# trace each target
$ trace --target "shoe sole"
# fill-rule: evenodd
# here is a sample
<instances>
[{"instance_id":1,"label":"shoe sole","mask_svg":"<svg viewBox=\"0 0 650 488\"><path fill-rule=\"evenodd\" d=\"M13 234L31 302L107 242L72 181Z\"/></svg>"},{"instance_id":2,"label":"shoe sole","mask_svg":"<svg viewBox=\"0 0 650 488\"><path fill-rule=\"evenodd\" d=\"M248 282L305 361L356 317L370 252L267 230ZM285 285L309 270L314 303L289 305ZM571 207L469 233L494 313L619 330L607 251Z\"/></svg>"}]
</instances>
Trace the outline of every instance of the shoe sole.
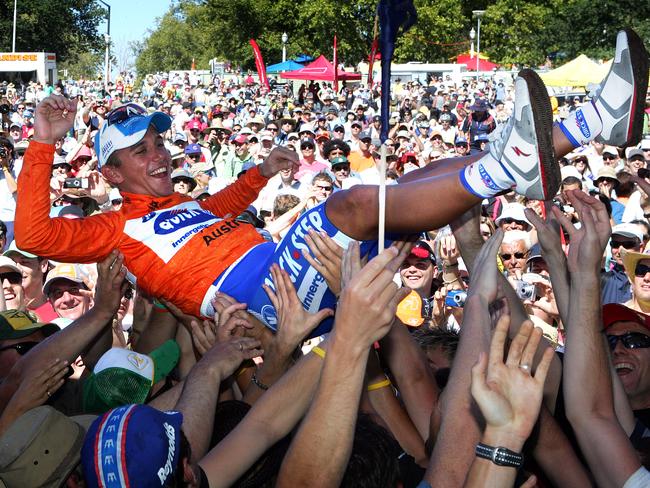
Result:
<instances>
[{"instance_id":1,"label":"shoe sole","mask_svg":"<svg viewBox=\"0 0 650 488\"><path fill-rule=\"evenodd\" d=\"M638 35L631 29L627 28L623 30L627 36L628 46L634 81L634 92L632 105L634 113L630 116L630 123L628 127L627 140L623 147L627 147L637 145L640 141L642 136L645 101L648 85L648 75L650 67L648 59L648 54L642 41Z\"/></svg>"},{"instance_id":2,"label":"shoe sole","mask_svg":"<svg viewBox=\"0 0 650 488\"><path fill-rule=\"evenodd\" d=\"M529 69L524 69L517 75L526 81L534 120L538 151L541 192L545 201L556 195L561 182L561 175L558 162L556 161L552 137L553 126L552 109L548 92L542 80L537 73Z\"/></svg>"}]
</instances>

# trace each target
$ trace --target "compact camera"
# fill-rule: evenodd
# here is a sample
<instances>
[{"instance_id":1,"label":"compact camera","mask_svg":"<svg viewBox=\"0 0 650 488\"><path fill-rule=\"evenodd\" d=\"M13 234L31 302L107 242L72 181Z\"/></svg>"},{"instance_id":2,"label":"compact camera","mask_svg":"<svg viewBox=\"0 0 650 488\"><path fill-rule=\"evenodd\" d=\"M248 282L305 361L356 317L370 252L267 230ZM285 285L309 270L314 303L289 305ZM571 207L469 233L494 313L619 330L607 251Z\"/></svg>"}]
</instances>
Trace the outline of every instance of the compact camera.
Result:
<instances>
[{"instance_id":1,"label":"compact camera","mask_svg":"<svg viewBox=\"0 0 650 488\"><path fill-rule=\"evenodd\" d=\"M522 300L527 300L534 301L536 297L536 288L534 284L528 283L522 280L516 280L515 285L516 285L515 289L518 297Z\"/></svg>"},{"instance_id":2,"label":"compact camera","mask_svg":"<svg viewBox=\"0 0 650 488\"><path fill-rule=\"evenodd\" d=\"M89 189L89 182L87 178L66 178L63 185L63 188L76 189Z\"/></svg>"},{"instance_id":3,"label":"compact camera","mask_svg":"<svg viewBox=\"0 0 650 488\"><path fill-rule=\"evenodd\" d=\"M449 291L445 298L445 305L451 307L462 308L465 304L467 297L467 292L460 290L453 290Z\"/></svg>"}]
</instances>

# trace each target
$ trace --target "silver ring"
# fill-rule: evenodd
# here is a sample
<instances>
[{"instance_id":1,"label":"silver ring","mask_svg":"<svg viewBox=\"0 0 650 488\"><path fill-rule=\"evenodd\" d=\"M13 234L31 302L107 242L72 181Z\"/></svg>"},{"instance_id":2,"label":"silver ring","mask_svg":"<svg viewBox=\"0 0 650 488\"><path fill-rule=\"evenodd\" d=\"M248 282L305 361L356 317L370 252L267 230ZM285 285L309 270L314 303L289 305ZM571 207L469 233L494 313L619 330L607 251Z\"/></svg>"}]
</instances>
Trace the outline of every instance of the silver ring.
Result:
<instances>
[{"instance_id":1,"label":"silver ring","mask_svg":"<svg viewBox=\"0 0 650 488\"><path fill-rule=\"evenodd\" d=\"M521 364L520 363L519 368L527 372L531 371L530 370L530 365L528 364Z\"/></svg>"}]
</instances>

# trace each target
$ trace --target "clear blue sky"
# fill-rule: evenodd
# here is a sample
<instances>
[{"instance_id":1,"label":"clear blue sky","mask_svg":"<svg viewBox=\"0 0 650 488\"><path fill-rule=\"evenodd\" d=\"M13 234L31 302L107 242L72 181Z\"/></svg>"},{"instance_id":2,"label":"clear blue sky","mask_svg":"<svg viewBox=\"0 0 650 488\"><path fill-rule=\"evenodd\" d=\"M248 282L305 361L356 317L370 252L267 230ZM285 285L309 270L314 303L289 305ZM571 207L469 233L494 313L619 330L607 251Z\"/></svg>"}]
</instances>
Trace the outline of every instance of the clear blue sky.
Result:
<instances>
[{"instance_id":1,"label":"clear blue sky","mask_svg":"<svg viewBox=\"0 0 650 488\"><path fill-rule=\"evenodd\" d=\"M154 29L156 18L162 17L173 2L170 0L105 0L111 7L111 35L113 48L113 55L117 57L119 63L126 54L128 43L134 40L142 40L146 35L148 29ZM99 32L103 34L106 32L106 26L103 22L99 28Z\"/></svg>"}]
</instances>

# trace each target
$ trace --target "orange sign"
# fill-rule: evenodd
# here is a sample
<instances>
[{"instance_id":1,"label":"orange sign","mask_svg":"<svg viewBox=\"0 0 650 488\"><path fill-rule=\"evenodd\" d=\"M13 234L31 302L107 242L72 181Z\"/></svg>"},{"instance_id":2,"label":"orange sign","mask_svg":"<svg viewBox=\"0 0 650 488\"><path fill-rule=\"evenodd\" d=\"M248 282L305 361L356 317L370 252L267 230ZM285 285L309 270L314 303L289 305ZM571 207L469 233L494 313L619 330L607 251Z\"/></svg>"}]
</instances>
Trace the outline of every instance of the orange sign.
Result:
<instances>
[{"instance_id":1,"label":"orange sign","mask_svg":"<svg viewBox=\"0 0 650 488\"><path fill-rule=\"evenodd\" d=\"M15 54L4 54L0 55L0 61L37 61L37 54Z\"/></svg>"}]
</instances>

